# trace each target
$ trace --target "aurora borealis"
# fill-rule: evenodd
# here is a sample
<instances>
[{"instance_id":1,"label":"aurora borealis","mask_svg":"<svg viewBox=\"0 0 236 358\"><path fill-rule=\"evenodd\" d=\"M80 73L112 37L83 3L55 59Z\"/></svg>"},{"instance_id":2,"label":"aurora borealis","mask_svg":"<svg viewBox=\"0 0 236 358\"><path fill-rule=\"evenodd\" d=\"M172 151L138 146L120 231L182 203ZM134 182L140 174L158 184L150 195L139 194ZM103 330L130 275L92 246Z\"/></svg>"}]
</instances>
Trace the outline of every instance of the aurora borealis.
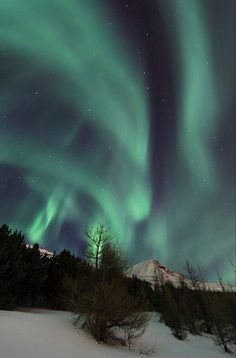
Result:
<instances>
[{"instance_id":1,"label":"aurora borealis","mask_svg":"<svg viewBox=\"0 0 236 358\"><path fill-rule=\"evenodd\" d=\"M233 260L235 247L234 216L235 197L234 190L235 175L234 171L235 55L234 0L112 0L20 0L1 0L0 5L0 212L0 221L24 232L28 240L58 251L66 247L77 254L83 254L86 244L84 232L87 226L103 221L107 223L112 233L130 257L133 263L153 257L174 269L181 271L185 257L199 264L210 279L214 279L217 267L225 280L233 280L233 272L228 259Z\"/></svg>"}]
</instances>

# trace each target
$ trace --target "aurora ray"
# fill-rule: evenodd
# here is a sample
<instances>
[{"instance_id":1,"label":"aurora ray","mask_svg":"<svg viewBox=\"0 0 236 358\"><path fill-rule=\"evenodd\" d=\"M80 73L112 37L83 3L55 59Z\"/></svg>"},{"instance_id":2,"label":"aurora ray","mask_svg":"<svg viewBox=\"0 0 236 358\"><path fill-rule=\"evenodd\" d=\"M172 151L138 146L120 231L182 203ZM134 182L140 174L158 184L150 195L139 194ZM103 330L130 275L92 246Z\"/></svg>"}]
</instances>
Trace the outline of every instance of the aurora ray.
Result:
<instances>
[{"instance_id":1,"label":"aurora ray","mask_svg":"<svg viewBox=\"0 0 236 358\"><path fill-rule=\"evenodd\" d=\"M214 2L214 12L211 0L155 0L142 5L132 0L124 1L72 0L30 0L2 0L0 4L0 76L0 174L1 182L0 193L3 204L0 209L1 221L23 231L29 240L59 250L66 247L80 254L86 245L83 233L87 226L104 220L109 225L112 233L135 262L153 256L179 271L186 257L201 265L214 279L214 270L217 265L226 279L232 279L233 274L227 262L234 246L234 231L233 204L235 175L232 170L233 131L232 126L234 79L234 2L230 0L224 5L218 0Z\"/></svg>"}]
</instances>

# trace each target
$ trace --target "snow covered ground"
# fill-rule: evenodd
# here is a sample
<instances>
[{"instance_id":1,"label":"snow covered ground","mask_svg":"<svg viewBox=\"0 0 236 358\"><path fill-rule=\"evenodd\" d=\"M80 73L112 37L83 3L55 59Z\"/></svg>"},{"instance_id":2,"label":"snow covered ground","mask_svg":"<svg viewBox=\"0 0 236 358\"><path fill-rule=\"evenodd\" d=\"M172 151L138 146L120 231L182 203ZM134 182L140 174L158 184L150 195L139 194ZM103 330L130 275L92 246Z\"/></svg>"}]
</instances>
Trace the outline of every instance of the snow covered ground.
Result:
<instances>
[{"instance_id":1,"label":"snow covered ground","mask_svg":"<svg viewBox=\"0 0 236 358\"><path fill-rule=\"evenodd\" d=\"M157 318L153 318L147 331L142 338L142 342L138 342L134 351L130 351L125 347L114 347L98 344L89 336L82 331L73 327L72 322L72 315L67 312L63 312L35 309L34 310L14 311L0 311L0 358L120 358L139 357L140 343L144 351L155 347L155 351L151 357L166 358L222 358L228 355L214 345L213 341L207 337L198 337L188 336L187 341L179 341L170 334L169 328L158 322Z\"/></svg>"}]
</instances>

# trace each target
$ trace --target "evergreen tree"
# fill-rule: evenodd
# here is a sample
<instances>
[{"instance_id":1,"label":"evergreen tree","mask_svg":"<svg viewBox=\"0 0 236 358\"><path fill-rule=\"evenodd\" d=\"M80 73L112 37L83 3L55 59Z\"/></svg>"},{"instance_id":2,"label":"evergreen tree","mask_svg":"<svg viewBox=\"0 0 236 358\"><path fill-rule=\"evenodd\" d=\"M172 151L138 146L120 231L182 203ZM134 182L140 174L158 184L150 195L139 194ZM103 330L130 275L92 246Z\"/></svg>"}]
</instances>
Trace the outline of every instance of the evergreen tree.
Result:
<instances>
[{"instance_id":1,"label":"evergreen tree","mask_svg":"<svg viewBox=\"0 0 236 358\"><path fill-rule=\"evenodd\" d=\"M67 309L71 308L71 303L73 295L73 290L76 288L77 291L81 292L87 288L87 284L91 270L87 262L81 259L76 257L67 250L63 250L59 255L55 255L50 260L47 272L47 278L44 289L46 300L48 306L54 309Z\"/></svg>"},{"instance_id":2,"label":"evergreen tree","mask_svg":"<svg viewBox=\"0 0 236 358\"><path fill-rule=\"evenodd\" d=\"M33 306L36 306L45 304L44 299L44 287L47 277L47 271L50 259L46 255L42 255L39 250L39 245L34 243L33 247L28 247L25 253L25 276L22 288L24 292L21 304Z\"/></svg>"},{"instance_id":3,"label":"evergreen tree","mask_svg":"<svg viewBox=\"0 0 236 358\"><path fill-rule=\"evenodd\" d=\"M12 309L19 303L23 293L22 289L22 285L24 281L25 277L25 260L24 256L26 249L24 241L24 237L21 233L16 231L14 232L6 225L2 225L0 228L0 292L0 309Z\"/></svg>"},{"instance_id":4,"label":"evergreen tree","mask_svg":"<svg viewBox=\"0 0 236 358\"><path fill-rule=\"evenodd\" d=\"M165 323L171 330L173 334L177 339L181 340L185 339L187 335L187 331L185 325L184 326L183 312L180 311L180 307L173 296L171 290L172 292L172 287L169 283L169 285L165 285L163 288L162 297L161 318Z\"/></svg>"}]
</instances>

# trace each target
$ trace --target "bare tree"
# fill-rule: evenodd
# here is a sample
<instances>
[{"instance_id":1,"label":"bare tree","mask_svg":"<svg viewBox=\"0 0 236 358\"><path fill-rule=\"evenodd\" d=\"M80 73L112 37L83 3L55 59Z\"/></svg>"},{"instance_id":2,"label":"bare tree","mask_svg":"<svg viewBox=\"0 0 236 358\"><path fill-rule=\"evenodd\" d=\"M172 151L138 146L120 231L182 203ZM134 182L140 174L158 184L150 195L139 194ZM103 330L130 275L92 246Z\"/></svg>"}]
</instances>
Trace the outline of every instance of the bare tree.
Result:
<instances>
[{"instance_id":1,"label":"bare tree","mask_svg":"<svg viewBox=\"0 0 236 358\"><path fill-rule=\"evenodd\" d=\"M230 257L229 259L230 265L231 265L236 275L236 264L234 259L234 263Z\"/></svg>"},{"instance_id":2,"label":"bare tree","mask_svg":"<svg viewBox=\"0 0 236 358\"><path fill-rule=\"evenodd\" d=\"M227 291L225 283L224 283L221 275L220 274L218 269L216 269L218 280L219 285L222 291L222 292L226 292Z\"/></svg>"},{"instance_id":3,"label":"bare tree","mask_svg":"<svg viewBox=\"0 0 236 358\"><path fill-rule=\"evenodd\" d=\"M227 314L225 305L223 304L221 299L217 296L215 296L211 303L212 305L212 311L213 329L212 329L214 336L213 341L214 339L215 344L221 347L225 352L230 353L232 352L230 347L234 342L235 344L236 336L236 332L232 325L228 322Z\"/></svg>"},{"instance_id":4,"label":"bare tree","mask_svg":"<svg viewBox=\"0 0 236 358\"><path fill-rule=\"evenodd\" d=\"M187 274L187 276L191 283L193 289L197 289L199 286L199 275L197 271L190 262L186 259L185 260L185 268L184 266L185 271Z\"/></svg>"},{"instance_id":5,"label":"bare tree","mask_svg":"<svg viewBox=\"0 0 236 358\"><path fill-rule=\"evenodd\" d=\"M86 292L77 296L74 305L74 311L84 318L83 325L95 338L98 342L119 343L126 344L128 338L128 346L131 340L141 335L148 323L150 316L146 311L147 307L129 293L129 289L128 282L123 273L126 263L126 259L119 248L113 243L112 239L104 225L100 225L93 231L88 231L87 235L90 241L90 249L89 251L91 259L94 264L94 274L95 280L91 279L90 283Z\"/></svg>"},{"instance_id":6,"label":"bare tree","mask_svg":"<svg viewBox=\"0 0 236 358\"><path fill-rule=\"evenodd\" d=\"M112 239L108 231L108 230L104 224L100 223L97 227L93 228L94 227L91 227L86 231L86 235L89 241L88 256L91 263L95 265L95 269L97 270L99 266L99 261L102 254L102 251L105 245L109 243Z\"/></svg>"}]
</instances>

